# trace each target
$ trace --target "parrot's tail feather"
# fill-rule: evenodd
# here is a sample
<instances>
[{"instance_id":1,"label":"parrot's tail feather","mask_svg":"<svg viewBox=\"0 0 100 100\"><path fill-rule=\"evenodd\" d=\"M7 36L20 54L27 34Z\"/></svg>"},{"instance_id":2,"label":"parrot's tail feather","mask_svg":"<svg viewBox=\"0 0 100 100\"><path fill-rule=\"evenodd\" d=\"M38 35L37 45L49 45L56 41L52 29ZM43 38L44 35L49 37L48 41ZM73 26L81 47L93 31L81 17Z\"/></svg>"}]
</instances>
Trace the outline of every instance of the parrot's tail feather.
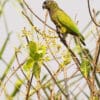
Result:
<instances>
[{"instance_id":1,"label":"parrot's tail feather","mask_svg":"<svg viewBox=\"0 0 100 100\"><path fill-rule=\"evenodd\" d=\"M86 45L84 41L80 39L81 43L85 46Z\"/></svg>"},{"instance_id":2,"label":"parrot's tail feather","mask_svg":"<svg viewBox=\"0 0 100 100\"><path fill-rule=\"evenodd\" d=\"M81 34L80 39L81 43L84 45L86 45L84 41L85 39Z\"/></svg>"}]
</instances>

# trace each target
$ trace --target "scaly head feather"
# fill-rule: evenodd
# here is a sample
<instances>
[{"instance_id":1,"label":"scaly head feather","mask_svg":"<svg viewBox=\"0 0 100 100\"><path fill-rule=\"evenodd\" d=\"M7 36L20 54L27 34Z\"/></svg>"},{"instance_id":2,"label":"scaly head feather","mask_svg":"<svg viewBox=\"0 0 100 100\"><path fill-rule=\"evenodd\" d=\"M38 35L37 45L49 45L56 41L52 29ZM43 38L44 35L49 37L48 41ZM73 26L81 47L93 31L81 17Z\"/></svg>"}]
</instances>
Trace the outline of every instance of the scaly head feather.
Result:
<instances>
[{"instance_id":1,"label":"scaly head feather","mask_svg":"<svg viewBox=\"0 0 100 100\"><path fill-rule=\"evenodd\" d=\"M42 8L45 9L50 10L48 11L58 8L58 4L53 0L45 0L43 3Z\"/></svg>"}]
</instances>

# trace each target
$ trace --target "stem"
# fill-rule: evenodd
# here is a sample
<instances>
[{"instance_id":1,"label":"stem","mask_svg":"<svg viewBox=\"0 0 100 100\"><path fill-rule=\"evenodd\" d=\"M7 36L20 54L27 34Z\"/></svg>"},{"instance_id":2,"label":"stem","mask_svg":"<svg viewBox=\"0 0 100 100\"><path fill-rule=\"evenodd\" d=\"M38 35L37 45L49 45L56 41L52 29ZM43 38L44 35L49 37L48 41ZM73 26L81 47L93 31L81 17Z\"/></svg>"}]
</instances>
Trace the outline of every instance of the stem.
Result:
<instances>
[{"instance_id":1,"label":"stem","mask_svg":"<svg viewBox=\"0 0 100 100\"><path fill-rule=\"evenodd\" d=\"M43 64L44 66L51 76L53 80L59 89L65 97L67 100L68 96L69 95L66 95L59 85L54 77L51 72L48 68L46 64Z\"/></svg>"},{"instance_id":2,"label":"stem","mask_svg":"<svg viewBox=\"0 0 100 100\"><path fill-rule=\"evenodd\" d=\"M96 26L100 27L100 23L99 25L94 18L93 18L90 7L90 2L91 1L87 0L89 13L91 18L93 22Z\"/></svg>"}]
</instances>

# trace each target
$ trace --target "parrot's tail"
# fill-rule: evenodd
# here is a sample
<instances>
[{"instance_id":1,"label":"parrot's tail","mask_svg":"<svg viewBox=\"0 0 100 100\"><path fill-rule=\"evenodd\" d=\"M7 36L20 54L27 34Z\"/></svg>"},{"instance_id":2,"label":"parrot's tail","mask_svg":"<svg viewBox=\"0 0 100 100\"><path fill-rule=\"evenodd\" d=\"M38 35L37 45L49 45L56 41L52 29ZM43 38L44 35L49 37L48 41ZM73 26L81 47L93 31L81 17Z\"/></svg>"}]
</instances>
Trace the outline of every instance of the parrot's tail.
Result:
<instances>
[{"instance_id":1,"label":"parrot's tail","mask_svg":"<svg viewBox=\"0 0 100 100\"><path fill-rule=\"evenodd\" d=\"M80 40L83 45L86 45L84 41L85 39L81 34L80 36Z\"/></svg>"}]
</instances>

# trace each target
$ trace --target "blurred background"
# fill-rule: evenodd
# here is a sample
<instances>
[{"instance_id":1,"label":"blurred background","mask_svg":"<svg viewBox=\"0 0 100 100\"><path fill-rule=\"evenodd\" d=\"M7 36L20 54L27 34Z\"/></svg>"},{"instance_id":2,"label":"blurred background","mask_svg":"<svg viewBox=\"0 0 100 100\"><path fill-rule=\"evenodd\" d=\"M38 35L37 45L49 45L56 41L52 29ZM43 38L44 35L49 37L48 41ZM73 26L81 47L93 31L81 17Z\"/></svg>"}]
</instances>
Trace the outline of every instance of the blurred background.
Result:
<instances>
[{"instance_id":1,"label":"blurred background","mask_svg":"<svg viewBox=\"0 0 100 100\"><path fill-rule=\"evenodd\" d=\"M28 73L32 71L25 72L24 69L20 69L23 67L21 67L16 71L17 68L27 59L29 55L28 44L26 39L25 37L28 33L29 39L30 40L36 40L37 43L40 43L41 48L41 44L44 45L48 44L44 41L43 36L37 35L40 34L36 31L35 27L36 28L41 32L43 33L45 25L31 13L23 1L24 0L0 0L0 81L0 99L3 100L28 100L26 95L28 90L27 89L28 80L24 77L27 76L30 80L31 74ZM65 12L69 14L69 15L78 25L79 30L80 30L85 38L86 46L89 50L92 56L94 55L96 46L96 43L98 35L97 30L100 32L99 28L96 30L97 27L92 23L91 24L91 19L89 13L87 4L87 0L55 0L58 4ZM46 83L50 78L52 81L52 78L48 72L45 68L41 68L41 71L40 76L39 80L35 75L33 78L32 85L30 89L30 95L29 100L41 100L66 100L59 91L59 89L55 83L50 81L50 83L46 84L47 86L48 87L44 87L43 83ZM57 60L62 63L62 58L60 57L65 56L62 52L66 52L65 47L57 40L52 40L48 38L47 39L48 43L50 47L47 46L46 59L44 60L48 66L48 67L51 71L52 74L57 73L56 71L59 69L59 65L56 60ZM90 93L89 89L85 80L79 72L76 73L74 78L69 80L67 85L69 86L68 90L70 95L71 100L88 100ZM28 6L41 20L45 21L46 12L47 11L42 9L42 4L44 0L25 0ZM91 11L94 9L97 15L96 14L97 22L99 22L100 20L99 14L100 8L100 1L98 0L92 0L91 3ZM77 67L75 66L73 61L71 61L69 65L66 65L68 69L65 73L66 77L71 77L77 71ZM58 71L57 78L57 82L60 83L61 87L65 86L64 85L64 75L63 71ZM47 21L46 23L50 26L55 29L55 26L51 21L48 15L47 17ZM34 27L32 27L26 17L21 12L25 12L26 16L30 18L34 25ZM52 33L50 34L51 38L53 36L52 31L47 26L45 29L47 33ZM50 99L50 95L52 98L52 94L60 97L57 99ZM69 36L68 43L73 38ZM77 48L74 48L75 52L77 53ZM98 76L99 85L100 85L99 74ZM58 51L57 47L61 49ZM73 42L70 43L73 44ZM35 87L36 89L33 88ZM42 89L45 88L44 90Z\"/></svg>"}]
</instances>

